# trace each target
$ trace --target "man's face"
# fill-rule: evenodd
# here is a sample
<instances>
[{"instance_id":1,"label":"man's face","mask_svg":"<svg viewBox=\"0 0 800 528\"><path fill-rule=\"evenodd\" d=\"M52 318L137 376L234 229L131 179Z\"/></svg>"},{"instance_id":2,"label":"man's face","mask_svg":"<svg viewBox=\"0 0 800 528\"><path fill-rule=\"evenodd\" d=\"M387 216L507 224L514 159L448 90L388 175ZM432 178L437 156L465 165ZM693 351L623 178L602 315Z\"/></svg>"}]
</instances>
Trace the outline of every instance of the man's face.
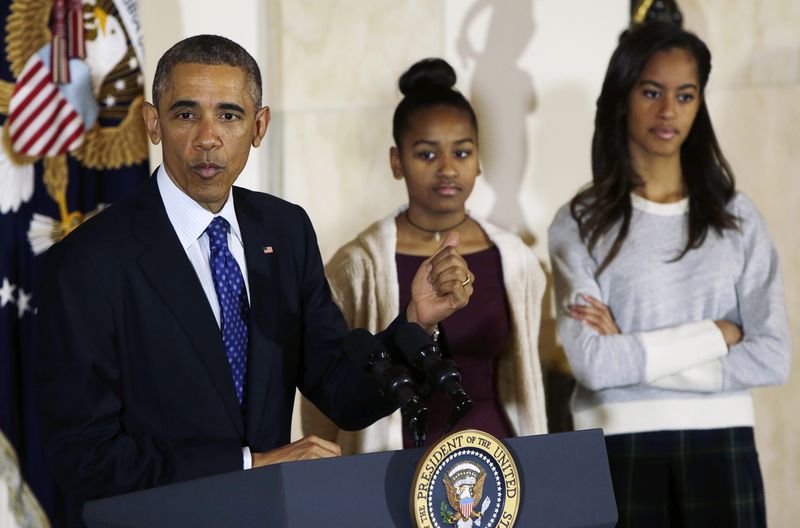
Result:
<instances>
[{"instance_id":1,"label":"man's face","mask_svg":"<svg viewBox=\"0 0 800 528\"><path fill-rule=\"evenodd\" d=\"M157 109L152 104L146 104L143 113L149 137L154 144L162 143L163 163L171 179L189 196L208 210L216 212L222 208L233 184L245 166L251 146L258 148L266 132L269 120L269 110L266 106L258 110L249 94L245 72L240 68L222 65L190 64L178 64L172 72Z\"/></svg>"}]
</instances>

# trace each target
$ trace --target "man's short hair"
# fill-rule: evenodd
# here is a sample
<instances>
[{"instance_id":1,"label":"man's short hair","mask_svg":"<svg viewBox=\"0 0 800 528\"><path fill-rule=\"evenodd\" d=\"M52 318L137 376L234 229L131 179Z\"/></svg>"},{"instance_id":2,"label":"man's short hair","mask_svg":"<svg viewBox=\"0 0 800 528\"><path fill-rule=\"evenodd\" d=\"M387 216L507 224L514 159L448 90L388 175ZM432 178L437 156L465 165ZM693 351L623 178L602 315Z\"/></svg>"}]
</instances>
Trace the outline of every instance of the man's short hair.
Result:
<instances>
[{"instance_id":1,"label":"man's short hair","mask_svg":"<svg viewBox=\"0 0 800 528\"><path fill-rule=\"evenodd\" d=\"M221 36L204 34L190 37L178 42L165 52L159 60L157 65L152 88L152 97L154 106L158 107L160 99L164 92L173 69L180 64L222 65L236 67L242 69L245 73L250 95L257 109L261 107L262 91L262 83L260 70L255 60L243 47L231 40Z\"/></svg>"}]
</instances>

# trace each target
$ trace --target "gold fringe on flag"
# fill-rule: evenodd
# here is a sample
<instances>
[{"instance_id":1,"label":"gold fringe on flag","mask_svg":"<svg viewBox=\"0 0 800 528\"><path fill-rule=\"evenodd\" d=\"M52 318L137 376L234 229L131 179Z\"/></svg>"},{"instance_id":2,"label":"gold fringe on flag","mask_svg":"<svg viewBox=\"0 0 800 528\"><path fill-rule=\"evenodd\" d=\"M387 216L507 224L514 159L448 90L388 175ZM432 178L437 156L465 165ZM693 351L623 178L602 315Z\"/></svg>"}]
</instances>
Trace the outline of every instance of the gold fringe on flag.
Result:
<instances>
[{"instance_id":1,"label":"gold fringe on flag","mask_svg":"<svg viewBox=\"0 0 800 528\"><path fill-rule=\"evenodd\" d=\"M81 0L70 0L67 16L67 28L69 45L68 54L69 58L86 59L86 52L83 13L83 8Z\"/></svg>"},{"instance_id":2,"label":"gold fringe on flag","mask_svg":"<svg viewBox=\"0 0 800 528\"><path fill-rule=\"evenodd\" d=\"M55 84L68 84L70 81L68 52L66 13L66 9L65 0L55 0L53 5L52 14L52 25L51 58L50 62L52 81Z\"/></svg>"}]
</instances>

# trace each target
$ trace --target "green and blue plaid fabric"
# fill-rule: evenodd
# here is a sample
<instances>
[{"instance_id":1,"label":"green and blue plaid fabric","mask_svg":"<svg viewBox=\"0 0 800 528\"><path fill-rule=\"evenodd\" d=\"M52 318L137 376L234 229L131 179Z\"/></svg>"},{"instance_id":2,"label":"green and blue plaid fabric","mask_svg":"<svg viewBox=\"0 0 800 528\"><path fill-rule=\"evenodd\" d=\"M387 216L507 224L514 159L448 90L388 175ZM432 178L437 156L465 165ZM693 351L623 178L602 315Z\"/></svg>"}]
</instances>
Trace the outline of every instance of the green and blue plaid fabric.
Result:
<instances>
[{"instance_id":1,"label":"green and blue plaid fabric","mask_svg":"<svg viewBox=\"0 0 800 528\"><path fill-rule=\"evenodd\" d=\"M663 431L606 436L606 440L611 472L619 514L619 527L660 527L709 528L766 527L764 491L752 427L740 427L705 430Z\"/></svg>"}]
</instances>

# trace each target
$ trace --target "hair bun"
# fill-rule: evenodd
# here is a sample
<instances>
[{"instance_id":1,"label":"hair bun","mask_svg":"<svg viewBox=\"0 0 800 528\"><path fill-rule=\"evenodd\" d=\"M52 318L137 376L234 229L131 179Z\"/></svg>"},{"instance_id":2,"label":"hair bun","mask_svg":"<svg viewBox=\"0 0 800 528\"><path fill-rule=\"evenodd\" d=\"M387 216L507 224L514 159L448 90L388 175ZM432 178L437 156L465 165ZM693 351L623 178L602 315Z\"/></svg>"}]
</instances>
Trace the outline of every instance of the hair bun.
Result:
<instances>
[{"instance_id":1,"label":"hair bun","mask_svg":"<svg viewBox=\"0 0 800 528\"><path fill-rule=\"evenodd\" d=\"M412 65L400 78L398 83L401 93L405 96L418 92L433 90L443 90L452 89L456 82L457 78L455 70L444 60L440 58L427 58L419 61Z\"/></svg>"}]
</instances>

